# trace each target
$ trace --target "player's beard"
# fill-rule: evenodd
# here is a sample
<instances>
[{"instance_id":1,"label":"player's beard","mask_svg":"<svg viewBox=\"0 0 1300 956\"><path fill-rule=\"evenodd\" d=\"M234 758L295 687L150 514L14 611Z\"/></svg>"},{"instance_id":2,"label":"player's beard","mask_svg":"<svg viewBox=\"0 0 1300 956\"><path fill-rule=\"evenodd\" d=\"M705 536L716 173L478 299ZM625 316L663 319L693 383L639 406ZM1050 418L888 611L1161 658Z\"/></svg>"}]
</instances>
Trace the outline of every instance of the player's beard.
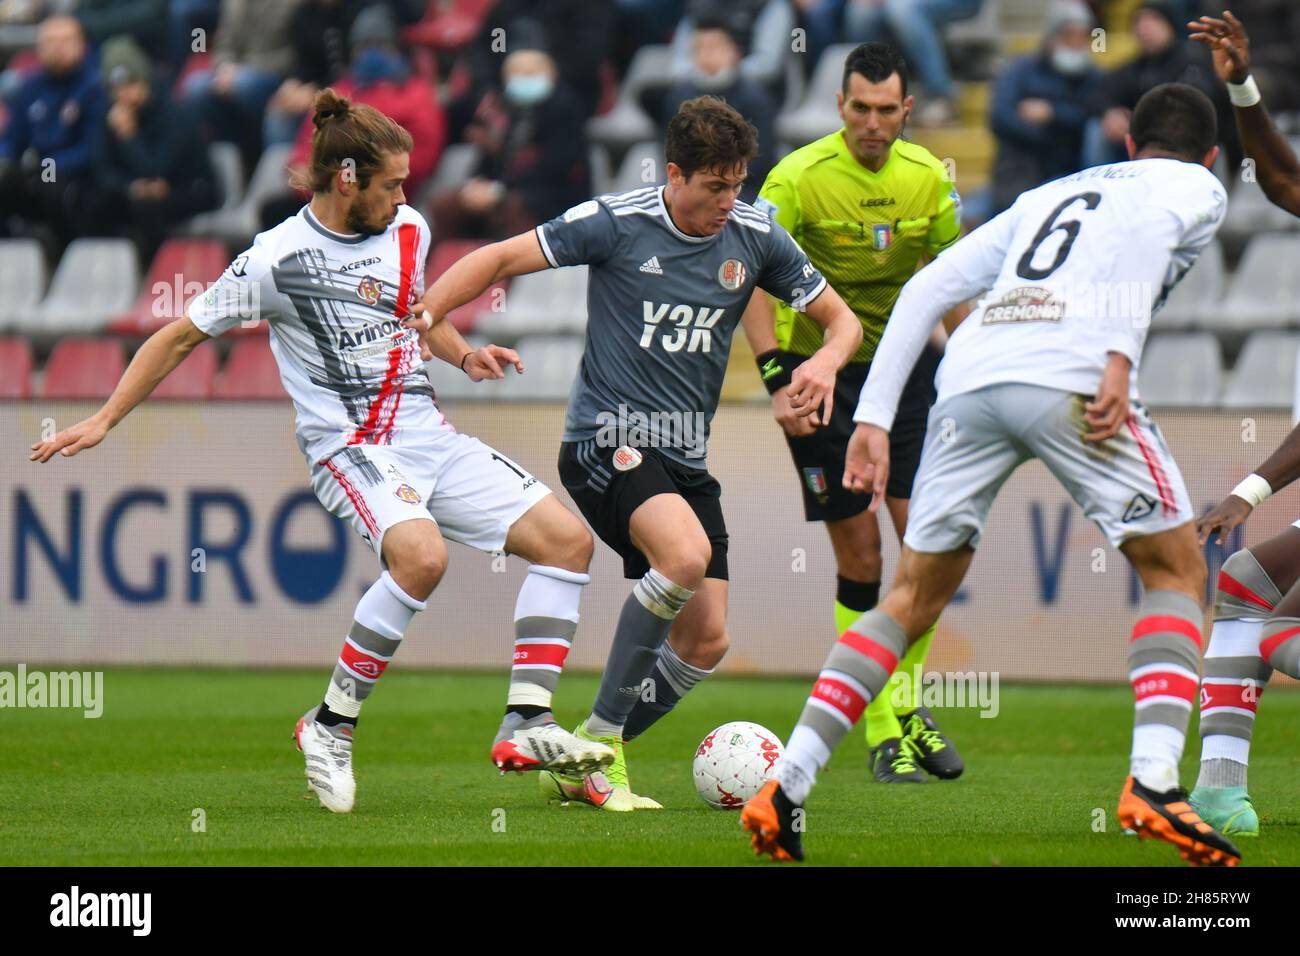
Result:
<instances>
[{"instance_id":1,"label":"player's beard","mask_svg":"<svg viewBox=\"0 0 1300 956\"><path fill-rule=\"evenodd\" d=\"M358 201L353 204L347 215L346 224L348 231L367 236L375 236L383 234L388 228L389 223L382 220L376 222L373 217L373 211L369 205Z\"/></svg>"}]
</instances>

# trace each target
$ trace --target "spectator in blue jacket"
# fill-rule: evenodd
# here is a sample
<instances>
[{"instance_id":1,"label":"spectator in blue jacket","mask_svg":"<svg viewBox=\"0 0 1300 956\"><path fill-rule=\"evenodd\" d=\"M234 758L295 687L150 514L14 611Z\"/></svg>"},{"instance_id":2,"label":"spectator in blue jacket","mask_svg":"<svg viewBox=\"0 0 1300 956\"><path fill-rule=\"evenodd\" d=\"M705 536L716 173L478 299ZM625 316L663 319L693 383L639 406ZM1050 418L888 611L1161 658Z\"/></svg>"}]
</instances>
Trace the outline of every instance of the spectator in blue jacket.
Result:
<instances>
[{"instance_id":1,"label":"spectator in blue jacket","mask_svg":"<svg viewBox=\"0 0 1300 956\"><path fill-rule=\"evenodd\" d=\"M993 214L1008 208L1021 192L1081 168L1082 143L1090 102L1103 78L1092 62L1091 47L1092 14L1082 3L1057 1L1050 8L1047 32L1040 52L1013 62L995 84L991 112L991 126L999 145L993 176Z\"/></svg>"},{"instance_id":2,"label":"spectator in blue jacket","mask_svg":"<svg viewBox=\"0 0 1300 956\"><path fill-rule=\"evenodd\" d=\"M0 137L0 236L30 231L32 224L43 224L51 230L56 243L51 252L61 252L62 247L75 233L70 191L89 174L95 134L103 122L106 110L97 57L89 50L81 27L74 17L58 16L45 19L38 30L36 52L40 68L20 84L7 104L7 123Z\"/></svg>"}]
</instances>

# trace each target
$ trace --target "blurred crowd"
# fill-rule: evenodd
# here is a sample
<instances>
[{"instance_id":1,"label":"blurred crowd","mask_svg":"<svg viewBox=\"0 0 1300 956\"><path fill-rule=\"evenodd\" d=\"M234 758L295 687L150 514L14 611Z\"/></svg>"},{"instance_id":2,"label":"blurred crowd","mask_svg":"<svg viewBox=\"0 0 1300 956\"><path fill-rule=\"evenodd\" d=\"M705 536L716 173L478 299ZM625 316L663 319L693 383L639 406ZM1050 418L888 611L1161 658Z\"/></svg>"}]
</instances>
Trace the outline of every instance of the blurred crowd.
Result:
<instances>
[{"instance_id":1,"label":"blurred crowd","mask_svg":"<svg viewBox=\"0 0 1300 956\"><path fill-rule=\"evenodd\" d=\"M1176 79L1202 86L1221 107L1223 144L1232 163L1240 157L1228 102L1203 49L1187 42L1185 23L1203 10L1198 0L1053 0L1041 4L1041 43L1018 56L999 49L991 75L970 80L950 43L952 26L980 18L993 0L275 0L0 0L0 236L36 235L54 256L79 235L133 238L146 261L168 235L226 200L209 145L228 142L237 149L247 176L269 150L288 151L289 166L304 164L310 145L312 97L325 85L384 111L410 130L415 142L406 194L432 222L437 238L500 238L548 219L594 191L587 123L619 101L620 85L638 51L651 44L670 50L664 74L639 95L637 104L660 130L679 102L705 92L723 96L756 123L762 147L745 194L751 198L780 152L776 118L793 108L822 51L836 44L886 39L900 46L917 86L913 128L984 124L997 140L990 186L968 206L978 219L1005 208L1020 191L1082 167L1121 159L1131 109L1145 89ZM1251 32L1255 75L1273 112L1300 111L1300 1L1237 0L1231 6ZM258 218L266 228L294 212L305 199L283 186L262 200ZM473 165L461 176L439 178L440 163L450 144L473 144ZM963 116L960 85L991 81L986 117ZM1097 27L1119 25L1134 53L1118 66Z\"/></svg>"}]
</instances>

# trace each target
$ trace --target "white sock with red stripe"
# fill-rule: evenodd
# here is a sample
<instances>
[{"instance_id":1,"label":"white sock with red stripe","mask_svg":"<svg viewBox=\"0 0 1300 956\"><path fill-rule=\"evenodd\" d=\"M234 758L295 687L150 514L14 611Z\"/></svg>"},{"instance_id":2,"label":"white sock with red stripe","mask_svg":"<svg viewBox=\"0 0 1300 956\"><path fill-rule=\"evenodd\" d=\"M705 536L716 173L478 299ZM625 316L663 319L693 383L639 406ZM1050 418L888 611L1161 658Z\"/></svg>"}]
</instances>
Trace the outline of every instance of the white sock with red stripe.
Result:
<instances>
[{"instance_id":1,"label":"white sock with red stripe","mask_svg":"<svg viewBox=\"0 0 1300 956\"><path fill-rule=\"evenodd\" d=\"M1129 673L1136 700L1134 730L1130 772L1142 785L1162 794L1178 785L1178 764L1184 748L1187 724L1198 693L1201 633L1203 614L1200 602L1185 594L1169 590L1153 590L1147 593L1139 619L1132 632L1129 654Z\"/></svg>"},{"instance_id":2,"label":"white sock with red stripe","mask_svg":"<svg viewBox=\"0 0 1300 956\"><path fill-rule=\"evenodd\" d=\"M835 747L852 728L869 702L882 692L908 645L908 639L901 626L884 611L877 608L866 612L838 638L820 673L776 771L783 792L795 805L804 803L820 770L829 759Z\"/></svg>"},{"instance_id":3,"label":"white sock with red stripe","mask_svg":"<svg viewBox=\"0 0 1300 956\"><path fill-rule=\"evenodd\" d=\"M516 637L507 708L523 714L536 713L535 707L550 711L552 697L571 646L579 618L579 606L582 590L590 579L589 574L532 564L518 595L514 616Z\"/></svg>"},{"instance_id":4,"label":"white sock with red stripe","mask_svg":"<svg viewBox=\"0 0 1300 956\"><path fill-rule=\"evenodd\" d=\"M330 725L336 716L346 722L355 723L363 703L397 651L406 629L416 612L424 610L427 605L405 593L388 572L384 571L380 578L365 592L357 606L352 626L346 638L324 699L324 705L328 711L320 722Z\"/></svg>"}]
</instances>

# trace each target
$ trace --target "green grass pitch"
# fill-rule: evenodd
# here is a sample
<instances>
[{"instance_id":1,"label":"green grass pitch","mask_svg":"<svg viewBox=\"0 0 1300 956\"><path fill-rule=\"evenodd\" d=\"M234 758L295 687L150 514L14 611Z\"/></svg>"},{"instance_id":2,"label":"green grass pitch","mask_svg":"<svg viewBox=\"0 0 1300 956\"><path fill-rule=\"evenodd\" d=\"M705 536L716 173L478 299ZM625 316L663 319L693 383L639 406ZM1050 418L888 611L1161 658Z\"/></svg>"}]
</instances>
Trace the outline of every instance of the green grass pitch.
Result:
<instances>
[{"instance_id":1,"label":"green grass pitch","mask_svg":"<svg viewBox=\"0 0 1300 956\"><path fill-rule=\"evenodd\" d=\"M505 693L505 675L395 671L387 675L365 710L357 735L358 801L352 815L331 815L307 792L301 758L289 739L296 718L319 698L328 673L122 669L105 673L103 717L90 720L71 710L6 710L0 714L0 865L758 865L740 832L737 813L709 809L695 794L690 771L694 747L710 729L731 719L753 720L786 737L810 687L807 680L718 678L705 683L672 715L628 749L633 787L662 801L665 810L623 815L545 804L533 775L501 777L486 759ZM967 773L957 781L907 786L874 785L866 771L866 746L856 731L837 752L808 806L805 843L810 863L842 865L1183 865L1172 847L1123 837L1113 815L1127 766L1132 698L1127 687L1002 687L1000 715L984 720L972 709L939 711L936 716L967 758ZM1300 865L1300 755L1300 693L1276 688L1264 695L1250 780L1263 828L1261 839L1240 841L1246 865ZM561 718L576 722L595 692L595 677L570 674L556 699ZM1184 784L1193 784L1200 745L1193 730L1183 768ZM1096 807L1104 813L1105 832L1095 832Z\"/></svg>"}]
</instances>

